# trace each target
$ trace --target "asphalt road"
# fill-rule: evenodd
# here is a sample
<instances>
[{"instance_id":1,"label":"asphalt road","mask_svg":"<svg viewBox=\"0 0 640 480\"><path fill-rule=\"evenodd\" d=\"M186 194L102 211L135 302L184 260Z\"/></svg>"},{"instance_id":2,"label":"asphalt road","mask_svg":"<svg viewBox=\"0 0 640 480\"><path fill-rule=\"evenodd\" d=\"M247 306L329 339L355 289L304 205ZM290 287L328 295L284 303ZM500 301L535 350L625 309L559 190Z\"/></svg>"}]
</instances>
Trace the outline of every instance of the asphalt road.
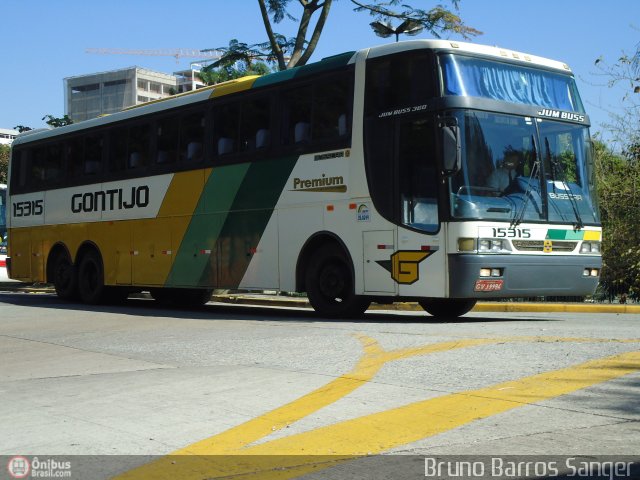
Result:
<instances>
[{"instance_id":1,"label":"asphalt road","mask_svg":"<svg viewBox=\"0 0 640 480\"><path fill-rule=\"evenodd\" d=\"M151 300L133 299L120 306L89 307L61 302L53 294L0 293L0 455L145 455L94 477L103 479L122 472L118 478L209 478L247 474L251 478L290 478L313 471L312 478L334 478L319 458L326 455L338 462L375 454L450 455L637 455L640 437L640 316L636 314L610 314L547 312L473 312L464 317L436 322L422 312L368 312L362 321L328 321L307 310L213 304L194 310L159 309ZM167 454L225 455L226 463L183 464ZM246 466L244 454L266 459L261 475ZM297 468L287 473L281 468L294 457Z\"/></svg>"}]
</instances>

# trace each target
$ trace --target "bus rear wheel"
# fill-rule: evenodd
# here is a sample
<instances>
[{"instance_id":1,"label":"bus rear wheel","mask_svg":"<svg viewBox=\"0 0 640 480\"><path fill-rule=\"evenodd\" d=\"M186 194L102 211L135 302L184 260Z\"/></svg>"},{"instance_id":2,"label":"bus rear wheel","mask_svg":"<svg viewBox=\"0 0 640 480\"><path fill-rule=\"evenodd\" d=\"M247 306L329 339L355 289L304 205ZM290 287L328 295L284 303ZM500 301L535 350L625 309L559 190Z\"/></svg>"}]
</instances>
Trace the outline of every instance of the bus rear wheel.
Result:
<instances>
[{"instance_id":1,"label":"bus rear wheel","mask_svg":"<svg viewBox=\"0 0 640 480\"><path fill-rule=\"evenodd\" d=\"M313 255L306 272L305 281L308 299L315 311L330 318L338 318L361 317L371 302L365 297L354 295L354 279L346 255L337 245L324 245Z\"/></svg>"},{"instance_id":2,"label":"bus rear wheel","mask_svg":"<svg viewBox=\"0 0 640 480\"><path fill-rule=\"evenodd\" d=\"M90 304L97 304L103 301L105 292L103 267L100 255L94 251L89 251L81 258L78 270L78 288L81 300L85 303Z\"/></svg>"},{"instance_id":3,"label":"bus rear wheel","mask_svg":"<svg viewBox=\"0 0 640 480\"><path fill-rule=\"evenodd\" d=\"M419 301L420 306L431 315L435 317L459 317L469 312L476 304L476 299L452 298L437 298L435 299L426 299Z\"/></svg>"},{"instance_id":4,"label":"bus rear wheel","mask_svg":"<svg viewBox=\"0 0 640 480\"><path fill-rule=\"evenodd\" d=\"M78 293L78 289L77 272L69 257L66 253L59 253L57 257L55 258L53 268L53 282L57 296L62 299L69 300L74 299Z\"/></svg>"}]
</instances>

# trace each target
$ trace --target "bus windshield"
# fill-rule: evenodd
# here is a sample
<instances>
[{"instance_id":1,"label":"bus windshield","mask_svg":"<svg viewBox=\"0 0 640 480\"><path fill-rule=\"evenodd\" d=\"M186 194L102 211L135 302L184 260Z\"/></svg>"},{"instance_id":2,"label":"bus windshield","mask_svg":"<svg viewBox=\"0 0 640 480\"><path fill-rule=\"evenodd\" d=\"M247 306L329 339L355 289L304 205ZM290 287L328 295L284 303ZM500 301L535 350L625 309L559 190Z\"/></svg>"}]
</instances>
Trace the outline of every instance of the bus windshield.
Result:
<instances>
[{"instance_id":1,"label":"bus windshield","mask_svg":"<svg viewBox=\"0 0 640 480\"><path fill-rule=\"evenodd\" d=\"M445 95L479 97L521 104L540 106L575 112L584 113L584 108L578 93L573 77L565 74L479 58L447 54L440 57L444 79Z\"/></svg>"},{"instance_id":2,"label":"bus windshield","mask_svg":"<svg viewBox=\"0 0 640 480\"><path fill-rule=\"evenodd\" d=\"M599 223L593 180L593 163L587 127L568 123L511 115L472 111L457 111L453 113L461 128L462 168L450 181L451 210L454 218L485 220L508 220L512 222L543 222L548 221L578 225Z\"/></svg>"}]
</instances>

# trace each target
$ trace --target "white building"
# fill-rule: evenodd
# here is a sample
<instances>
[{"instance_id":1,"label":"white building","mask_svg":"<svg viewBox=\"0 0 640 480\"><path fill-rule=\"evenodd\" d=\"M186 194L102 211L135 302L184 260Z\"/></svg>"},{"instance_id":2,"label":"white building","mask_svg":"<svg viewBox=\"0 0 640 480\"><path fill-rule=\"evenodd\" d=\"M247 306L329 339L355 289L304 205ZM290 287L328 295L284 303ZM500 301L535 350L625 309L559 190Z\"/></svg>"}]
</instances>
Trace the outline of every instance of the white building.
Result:
<instances>
[{"instance_id":1,"label":"white building","mask_svg":"<svg viewBox=\"0 0 640 480\"><path fill-rule=\"evenodd\" d=\"M64 82L65 94L65 113L75 122L81 121L116 112L128 107L167 97L183 91L188 91L203 85L195 80L195 71L181 72L173 75L137 67L130 67L123 69L65 78Z\"/></svg>"},{"instance_id":2,"label":"white building","mask_svg":"<svg viewBox=\"0 0 640 480\"><path fill-rule=\"evenodd\" d=\"M10 145L18 134L19 133L17 130L9 129L4 129L0 128L0 144L6 145Z\"/></svg>"}]
</instances>

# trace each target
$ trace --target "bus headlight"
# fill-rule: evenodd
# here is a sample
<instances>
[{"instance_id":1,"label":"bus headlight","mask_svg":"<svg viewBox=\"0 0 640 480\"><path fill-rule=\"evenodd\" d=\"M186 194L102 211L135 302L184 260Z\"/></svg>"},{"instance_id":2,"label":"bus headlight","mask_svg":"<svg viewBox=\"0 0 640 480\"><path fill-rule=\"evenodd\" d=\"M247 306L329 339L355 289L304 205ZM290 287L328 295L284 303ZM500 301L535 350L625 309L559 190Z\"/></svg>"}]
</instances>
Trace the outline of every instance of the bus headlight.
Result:
<instances>
[{"instance_id":1,"label":"bus headlight","mask_svg":"<svg viewBox=\"0 0 640 480\"><path fill-rule=\"evenodd\" d=\"M476 239L474 238L458 238L458 251L461 252L475 252L476 248Z\"/></svg>"},{"instance_id":2,"label":"bus headlight","mask_svg":"<svg viewBox=\"0 0 640 480\"><path fill-rule=\"evenodd\" d=\"M502 239L478 239L478 253L505 253L510 251L510 249L507 241Z\"/></svg>"},{"instance_id":3,"label":"bus headlight","mask_svg":"<svg viewBox=\"0 0 640 480\"><path fill-rule=\"evenodd\" d=\"M600 254L601 252L601 242L595 241L584 241L581 246L580 249L580 253L583 254Z\"/></svg>"}]
</instances>

